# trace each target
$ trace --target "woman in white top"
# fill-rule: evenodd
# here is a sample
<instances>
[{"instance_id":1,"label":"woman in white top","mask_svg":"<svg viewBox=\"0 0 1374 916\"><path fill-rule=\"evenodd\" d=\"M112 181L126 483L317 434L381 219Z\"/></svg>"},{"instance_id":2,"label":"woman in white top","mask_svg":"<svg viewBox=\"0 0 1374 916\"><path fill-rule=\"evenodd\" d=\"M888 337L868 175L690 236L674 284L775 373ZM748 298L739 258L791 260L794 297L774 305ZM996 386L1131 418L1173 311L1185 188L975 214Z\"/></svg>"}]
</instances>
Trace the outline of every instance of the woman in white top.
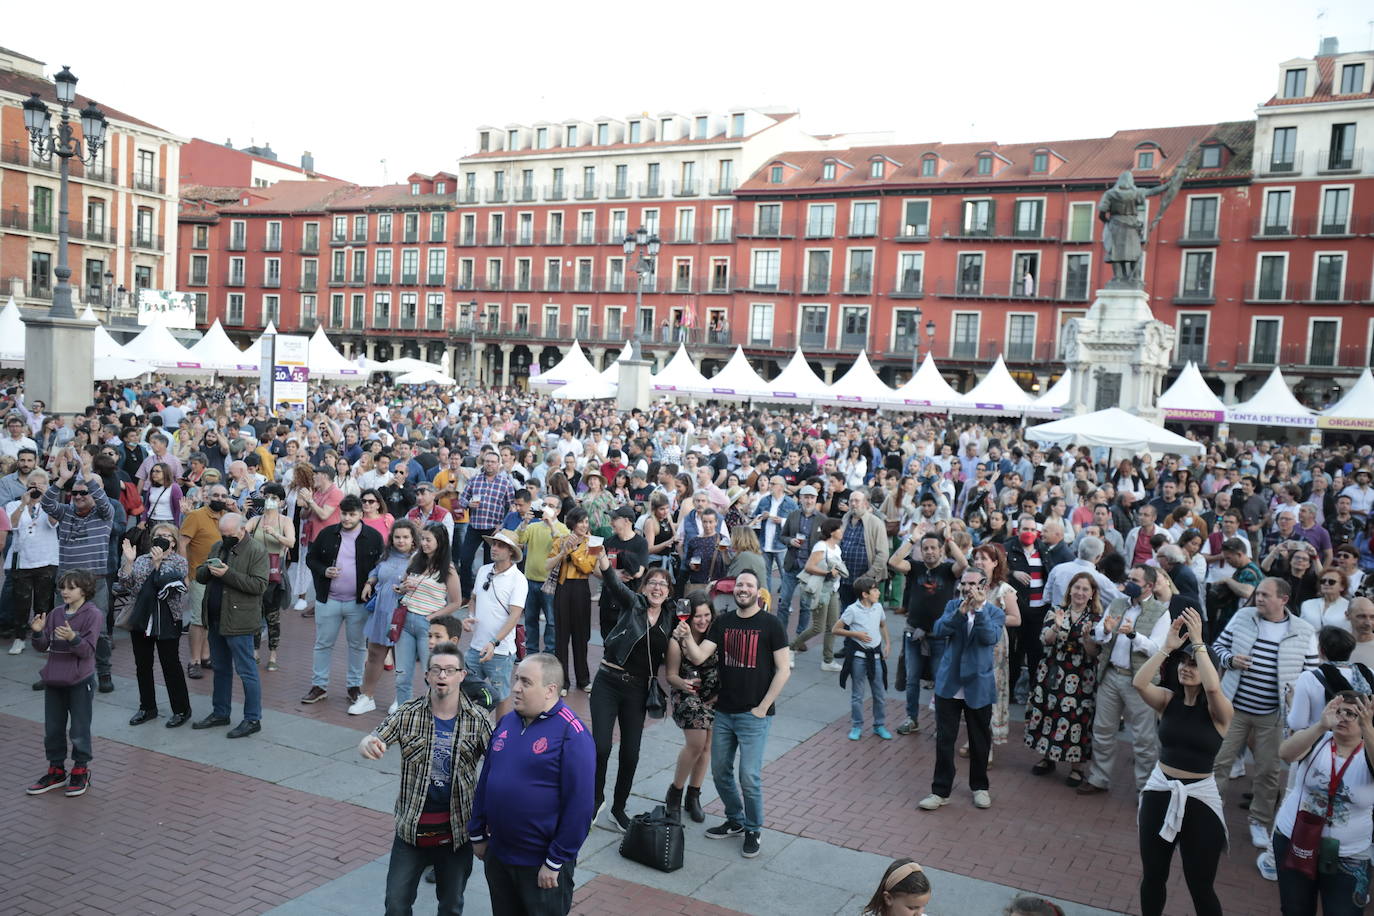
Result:
<instances>
[{"instance_id":1,"label":"woman in white top","mask_svg":"<svg viewBox=\"0 0 1374 916\"><path fill-rule=\"evenodd\" d=\"M807 640L824 631L822 670L839 672L842 666L834 661L832 631L839 614L838 587L844 565L841 557L840 544L843 524L841 519L825 517L818 524L818 539L803 568L811 583L819 585L818 589L807 586L801 597L803 615L809 607L812 615L810 627L797 636L790 647L793 653L805 651ZM819 595L812 600L808 600L808 593ZM826 581L817 583L816 576Z\"/></svg>"},{"instance_id":2,"label":"woman in white top","mask_svg":"<svg viewBox=\"0 0 1374 916\"><path fill-rule=\"evenodd\" d=\"M164 463L159 463L152 466L149 470L147 485L142 495L146 512L144 518L147 524L159 521L180 522L180 506L183 495L179 486L175 483L170 467Z\"/></svg>"},{"instance_id":3,"label":"woman in white top","mask_svg":"<svg viewBox=\"0 0 1374 916\"><path fill-rule=\"evenodd\" d=\"M859 445L853 445L848 448L846 456L840 459L837 464L839 470L845 474L845 487L851 490L864 486L868 468L866 459L862 455Z\"/></svg>"},{"instance_id":4,"label":"woman in white top","mask_svg":"<svg viewBox=\"0 0 1374 916\"><path fill-rule=\"evenodd\" d=\"M1334 566L1323 571L1318 578L1318 596L1302 602L1299 615L1319 631L1325 626L1335 626L1352 633L1352 626L1345 614L1350 602L1344 595L1348 585L1348 581L1344 573Z\"/></svg>"},{"instance_id":5,"label":"woman in white top","mask_svg":"<svg viewBox=\"0 0 1374 916\"><path fill-rule=\"evenodd\" d=\"M1374 744L1374 700L1351 691L1342 691L1326 705L1319 721L1287 738L1279 747L1280 758L1293 767L1291 787L1275 819L1273 838L1274 859L1279 866L1280 905L1283 913L1316 913L1319 897L1323 914L1358 914L1367 900L1371 851L1370 819L1374 811L1374 760L1371 755ZM1300 811L1323 822L1321 841L1334 840L1338 846L1331 861L1319 861L1314 879L1284 865Z\"/></svg>"}]
</instances>

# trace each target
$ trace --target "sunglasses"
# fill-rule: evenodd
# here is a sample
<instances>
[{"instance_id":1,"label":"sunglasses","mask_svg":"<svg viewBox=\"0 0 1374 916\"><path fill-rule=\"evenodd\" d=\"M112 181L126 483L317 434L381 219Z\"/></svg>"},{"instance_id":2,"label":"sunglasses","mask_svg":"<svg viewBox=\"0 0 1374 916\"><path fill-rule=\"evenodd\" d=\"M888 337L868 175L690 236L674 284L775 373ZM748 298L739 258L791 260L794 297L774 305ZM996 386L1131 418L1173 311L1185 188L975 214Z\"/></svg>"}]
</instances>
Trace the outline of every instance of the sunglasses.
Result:
<instances>
[{"instance_id":1,"label":"sunglasses","mask_svg":"<svg viewBox=\"0 0 1374 916\"><path fill-rule=\"evenodd\" d=\"M1322 585L1341 585L1340 581L1335 579L1322 579L1320 581Z\"/></svg>"},{"instance_id":2,"label":"sunglasses","mask_svg":"<svg viewBox=\"0 0 1374 916\"><path fill-rule=\"evenodd\" d=\"M72 496L85 496L89 495L90 491L88 490L72 490L71 493Z\"/></svg>"},{"instance_id":3,"label":"sunglasses","mask_svg":"<svg viewBox=\"0 0 1374 916\"><path fill-rule=\"evenodd\" d=\"M482 585L482 589L485 591L490 589L492 582L493 573L489 573Z\"/></svg>"}]
</instances>

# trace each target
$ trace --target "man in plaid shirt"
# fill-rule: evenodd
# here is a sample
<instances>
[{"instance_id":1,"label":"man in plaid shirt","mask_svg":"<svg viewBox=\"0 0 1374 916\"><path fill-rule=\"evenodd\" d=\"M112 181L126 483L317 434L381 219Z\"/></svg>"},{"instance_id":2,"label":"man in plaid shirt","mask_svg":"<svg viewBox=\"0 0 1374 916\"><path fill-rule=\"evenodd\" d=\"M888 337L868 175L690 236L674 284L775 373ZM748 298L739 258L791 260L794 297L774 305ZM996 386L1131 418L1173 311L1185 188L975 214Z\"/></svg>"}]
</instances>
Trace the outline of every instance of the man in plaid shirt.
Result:
<instances>
[{"instance_id":1,"label":"man in plaid shirt","mask_svg":"<svg viewBox=\"0 0 1374 916\"><path fill-rule=\"evenodd\" d=\"M459 504L469 509L470 517L458 561L463 597L471 596L474 584L473 560L479 547L483 550L483 565L491 562L490 549L482 538L494 534L500 527L510 508L512 498L518 487L514 479L502 470L498 453L490 449L483 452L481 459L482 473L474 477L463 490Z\"/></svg>"}]
</instances>

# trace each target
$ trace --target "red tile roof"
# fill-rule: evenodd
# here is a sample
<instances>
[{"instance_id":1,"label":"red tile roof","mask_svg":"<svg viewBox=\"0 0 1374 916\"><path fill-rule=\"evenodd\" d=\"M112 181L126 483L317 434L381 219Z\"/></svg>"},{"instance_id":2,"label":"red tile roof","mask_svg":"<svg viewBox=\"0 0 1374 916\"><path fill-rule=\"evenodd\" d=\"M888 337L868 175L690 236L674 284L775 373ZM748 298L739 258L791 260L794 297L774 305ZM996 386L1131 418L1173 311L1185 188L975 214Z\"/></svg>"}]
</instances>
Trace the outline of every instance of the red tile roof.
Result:
<instances>
[{"instance_id":1,"label":"red tile roof","mask_svg":"<svg viewBox=\"0 0 1374 916\"><path fill-rule=\"evenodd\" d=\"M0 71L0 91L12 93L26 98L32 93L37 92L45 103L54 111L54 117L60 108L55 99L54 88L51 81L12 71ZM165 133L169 131L102 103L97 103L109 119ZM73 116L93 100L78 93L71 109Z\"/></svg>"},{"instance_id":2,"label":"red tile roof","mask_svg":"<svg viewBox=\"0 0 1374 916\"><path fill-rule=\"evenodd\" d=\"M324 212L334 199L356 190L357 186L344 182L309 180L296 181L279 181L265 188L250 188L240 189L240 201L244 196L252 198L249 204L234 203L222 207L221 211L227 213L303 213Z\"/></svg>"},{"instance_id":3,"label":"red tile roof","mask_svg":"<svg viewBox=\"0 0 1374 916\"><path fill-rule=\"evenodd\" d=\"M1318 76L1312 95L1298 98L1286 98L1275 95L1260 107L1271 107L1343 100L1350 100L1374 98L1374 91L1366 93L1342 94L1333 91L1335 87L1336 65L1339 61L1337 57L1329 56L1318 56L1316 60Z\"/></svg>"},{"instance_id":4,"label":"red tile roof","mask_svg":"<svg viewBox=\"0 0 1374 916\"><path fill-rule=\"evenodd\" d=\"M410 183L381 186L352 186L350 191L330 200L328 210L399 209L452 206L456 204L456 194L412 194Z\"/></svg>"}]
</instances>

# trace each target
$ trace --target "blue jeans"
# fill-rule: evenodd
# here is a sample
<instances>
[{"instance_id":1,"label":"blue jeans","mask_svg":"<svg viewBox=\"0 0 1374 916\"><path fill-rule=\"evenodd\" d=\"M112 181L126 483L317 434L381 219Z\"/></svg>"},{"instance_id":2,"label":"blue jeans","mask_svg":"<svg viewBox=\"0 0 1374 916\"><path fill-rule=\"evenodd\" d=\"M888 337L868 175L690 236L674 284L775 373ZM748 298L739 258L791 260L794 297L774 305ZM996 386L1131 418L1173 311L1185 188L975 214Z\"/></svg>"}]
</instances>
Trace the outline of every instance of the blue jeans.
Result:
<instances>
[{"instance_id":1,"label":"blue jeans","mask_svg":"<svg viewBox=\"0 0 1374 916\"><path fill-rule=\"evenodd\" d=\"M393 650L396 682L395 698L398 705L411 700L413 692L413 674L416 669L422 670L427 667L428 655L428 638L429 622L422 614L408 613L404 626L399 635Z\"/></svg>"},{"instance_id":2,"label":"blue jeans","mask_svg":"<svg viewBox=\"0 0 1374 916\"><path fill-rule=\"evenodd\" d=\"M315 634L312 674L312 684L323 689L328 686L333 649L341 626L345 628L348 648L346 682L346 687L361 687L366 653L365 626L369 615L361 602L330 599L316 603Z\"/></svg>"},{"instance_id":3,"label":"blue jeans","mask_svg":"<svg viewBox=\"0 0 1374 916\"><path fill-rule=\"evenodd\" d=\"M541 618L543 623L543 652L552 654L555 650L555 635L554 612L552 597L544 592L542 582L528 580L527 598L524 608L524 624L526 632L526 645L528 653L540 652L540 644Z\"/></svg>"},{"instance_id":4,"label":"blue jeans","mask_svg":"<svg viewBox=\"0 0 1374 916\"><path fill-rule=\"evenodd\" d=\"M856 653L850 657L851 717L851 725L855 728L861 728L863 724L863 714L865 687L866 682L872 697L872 717L874 728L882 727L885 723L885 707L886 692L882 677L881 662L870 663L868 656Z\"/></svg>"},{"instance_id":5,"label":"blue jeans","mask_svg":"<svg viewBox=\"0 0 1374 916\"><path fill-rule=\"evenodd\" d=\"M921 707L920 694L922 676L934 679L947 642L945 638L938 639L927 636L922 640L914 639L908 631L903 634L906 675L906 715L913 721L917 721ZM929 657L921 654L922 642L928 647Z\"/></svg>"},{"instance_id":6,"label":"blue jeans","mask_svg":"<svg viewBox=\"0 0 1374 916\"><path fill-rule=\"evenodd\" d=\"M1363 907L1355 903L1353 897L1356 885L1354 877L1341 869L1335 874L1319 874L1315 881L1298 872L1282 866L1291 845L1291 838L1274 829L1272 836L1273 853L1278 867L1278 878L1281 913L1316 914L1319 900L1322 914L1332 916L1358 916L1364 911Z\"/></svg>"},{"instance_id":7,"label":"blue jeans","mask_svg":"<svg viewBox=\"0 0 1374 916\"><path fill-rule=\"evenodd\" d=\"M262 715L261 702L261 688L257 664L253 656L253 635L221 636L216 627L210 627L207 632L212 663L214 667L212 713L217 716L229 717L231 710L233 673L237 673L243 684L244 700L244 720L259 721ZM229 668L232 660L233 672Z\"/></svg>"},{"instance_id":8,"label":"blue jeans","mask_svg":"<svg viewBox=\"0 0 1374 916\"><path fill-rule=\"evenodd\" d=\"M761 778L764 749L772 718L768 716L760 718L747 711L740 713L728 713L717 711L714 717L711 750L712 778L725 810L725 818L742 824L747 831L760 831L763 823L763 798ZM735 778L735 756L739 756L739 782Z\"/></svg>"},{"instance_id":9,"label":"blue jeans","mask_svg":"<svg viewBox=\"0 0 1374 916\"><path fill-rule=\"evenodd\" d=\"M783 627L785 636L788 636L787 631L790 620L792 598L798 585L798 575L794 572L789 572L784 569L781 573L780 585L778 599L774 606L774 613Z\"/></svg>"},{"instance_id":10,"label":"blue jeans","mask_svg":"<svg viewBox=\"0 0 1374 916\"><path fill-rule=\"evenodd\" d=\"M483 552L483 564L491 563L490 550L482 536L495 534L496 529L479 529L469 523L458 558L458 567L464 600L472 594L475 578L473 563L479 549Z\"/></svg>"},{"instance_id":11,"label":"blue jeans","mask_svg":"<svg viewBox=\"0 0 1374 916\"><path fill-rule=\"evenodd\" d=\"M504 655L496 654L487 662L480 662L480 652L473 648L467 648L464 658L465 666L469 672L483 679L487 684L498 702L505 700L511 694L511 681L515 660L514 654Z\"/></svg>"},{"instance_id":12,"label":"blue jeans","mask_svg":"<svg viewBox=\"0 0 1374 916\"><path fill-rule=\"evenodd\" d=\"M473 867L473 850L470 841L456 847L449 845L419 847L409 844L397 835L394 839L386 880L384 916L411 916L421 876L427 867L434 866L438 916L461 916L463 909L463 895Z\"/></svg>"}]
</instances>

